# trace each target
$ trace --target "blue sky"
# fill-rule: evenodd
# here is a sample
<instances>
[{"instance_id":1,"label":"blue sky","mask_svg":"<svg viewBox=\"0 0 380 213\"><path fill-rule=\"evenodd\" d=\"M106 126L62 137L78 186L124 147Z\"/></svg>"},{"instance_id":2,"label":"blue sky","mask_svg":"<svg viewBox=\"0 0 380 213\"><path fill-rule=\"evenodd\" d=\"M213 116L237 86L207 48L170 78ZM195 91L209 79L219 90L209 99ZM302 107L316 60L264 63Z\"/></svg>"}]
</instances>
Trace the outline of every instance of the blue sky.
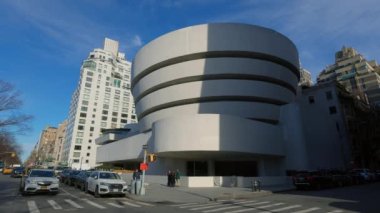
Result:
<instances>
[{"instance_id":1,"label":"blue sky","mask_svg":"<svg viewBox=\"0 0 380 213\"><path fill-rule=\"evenodd\" d=\"M67 117L71 96L78 82L81 63L92 49L102 46L104 36L120 41L121 50L126 53L128 59L132 60L137 50L153 39L167 32L192 25L215 22L234 22L254 24L274 29L290 38L298 48L302 65L312 72L313 79L326 66L333 63L335 52L344 45L354 47L368 59L380 60L380 8L376 0L363 0L359 1L347 0L232 0L132 0L126 1L114 0L1 0L0 5L0 78L15 85L21 93L24 104L22 112L33 115L32 131L24 135L18 135L17 139L24 149L23 160L27 157L38 140L41 130L48 125L56 126Z\"/></svg>"}]
</instances>

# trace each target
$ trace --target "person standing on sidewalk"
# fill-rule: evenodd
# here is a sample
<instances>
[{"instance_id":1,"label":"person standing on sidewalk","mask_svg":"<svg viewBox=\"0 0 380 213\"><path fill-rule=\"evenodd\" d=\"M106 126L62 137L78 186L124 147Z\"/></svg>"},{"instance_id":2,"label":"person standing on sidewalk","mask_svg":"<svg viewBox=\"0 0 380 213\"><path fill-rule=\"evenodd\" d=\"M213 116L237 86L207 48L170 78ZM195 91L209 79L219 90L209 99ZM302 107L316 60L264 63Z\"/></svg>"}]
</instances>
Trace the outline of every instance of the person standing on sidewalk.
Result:
<instances>
[{"instance_id":1,"label":"person standing on sidewalk","mask_svg":"<svg viewBox=\"0 0 380 213\"><path fill-rule=\"evenodd\" d=\"M180 186L180 173L178 169L177 169L175 173L175 180L176 186Z\"/></svg>"},{"instance_id":2,"label":"person standing on sidewalk","mask_svg":"<svg viewBox=\"0 0 380 213\"><path fill-rule=\"evenodd\" d=\"M169 170L167 174L167 186L170 187L171 183L171 171Z\"/></svg>"}]
</instances>

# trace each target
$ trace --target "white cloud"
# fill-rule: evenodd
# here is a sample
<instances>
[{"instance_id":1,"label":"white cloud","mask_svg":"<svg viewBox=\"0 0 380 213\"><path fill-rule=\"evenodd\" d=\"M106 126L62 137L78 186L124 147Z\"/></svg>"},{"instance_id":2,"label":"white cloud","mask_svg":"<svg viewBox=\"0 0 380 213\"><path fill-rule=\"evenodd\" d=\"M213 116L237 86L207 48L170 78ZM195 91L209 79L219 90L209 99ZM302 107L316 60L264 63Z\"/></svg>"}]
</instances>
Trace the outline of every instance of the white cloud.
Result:
<instances>
[{"instance_id":1,"label":"white cloud","mask_svg":"<svg viewBox=\"0 0 380 213\"><path fill-rule=\"evenodd\" d=\"M142 46L143 43L140 36L139 35L135 35L132 40L131 43L132 46L134 47L138 47Z\"/></svg>"}]
</instances>

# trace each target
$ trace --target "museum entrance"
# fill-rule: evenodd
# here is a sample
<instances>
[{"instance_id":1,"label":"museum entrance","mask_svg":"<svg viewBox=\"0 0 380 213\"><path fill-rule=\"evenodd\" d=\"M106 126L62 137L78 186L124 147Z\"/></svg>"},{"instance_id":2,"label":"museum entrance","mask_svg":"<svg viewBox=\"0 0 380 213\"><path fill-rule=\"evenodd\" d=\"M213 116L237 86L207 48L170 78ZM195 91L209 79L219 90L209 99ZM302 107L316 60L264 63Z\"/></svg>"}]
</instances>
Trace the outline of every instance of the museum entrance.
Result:
<instances>
[{"instance_id":1,"label":"museum entrance","mask_svg":"<svg viewBox=\"0 0 380 213\"><path fill-rule=\"evenodd\" d=\"M257 162L255 161L215 161L215 176L240 176L249 177L258 176L258 169Z\"/></svg>"}]
</instances>

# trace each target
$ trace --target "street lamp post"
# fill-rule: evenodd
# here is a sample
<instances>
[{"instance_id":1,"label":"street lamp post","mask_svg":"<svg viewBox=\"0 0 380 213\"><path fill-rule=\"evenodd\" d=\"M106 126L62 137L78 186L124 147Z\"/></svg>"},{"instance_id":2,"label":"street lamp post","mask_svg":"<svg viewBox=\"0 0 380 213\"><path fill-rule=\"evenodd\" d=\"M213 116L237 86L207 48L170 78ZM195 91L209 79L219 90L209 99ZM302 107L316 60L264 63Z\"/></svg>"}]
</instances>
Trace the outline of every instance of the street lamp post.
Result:
<instances>
[{"instance_id":1,"label":"street lamp post","mask_svg":"<svg viewBox=\"0 0 380 213\"><path fill-rule=\"evenodd\" d=\"M145 183L144 185L145 177L145 170L143 170L141 185L140 191L140 195L145 195L145 185L144 187ZM146 164L147 149L147 145L143 145L144 154L143 163Z\"/></svg>"}]
</instances>

